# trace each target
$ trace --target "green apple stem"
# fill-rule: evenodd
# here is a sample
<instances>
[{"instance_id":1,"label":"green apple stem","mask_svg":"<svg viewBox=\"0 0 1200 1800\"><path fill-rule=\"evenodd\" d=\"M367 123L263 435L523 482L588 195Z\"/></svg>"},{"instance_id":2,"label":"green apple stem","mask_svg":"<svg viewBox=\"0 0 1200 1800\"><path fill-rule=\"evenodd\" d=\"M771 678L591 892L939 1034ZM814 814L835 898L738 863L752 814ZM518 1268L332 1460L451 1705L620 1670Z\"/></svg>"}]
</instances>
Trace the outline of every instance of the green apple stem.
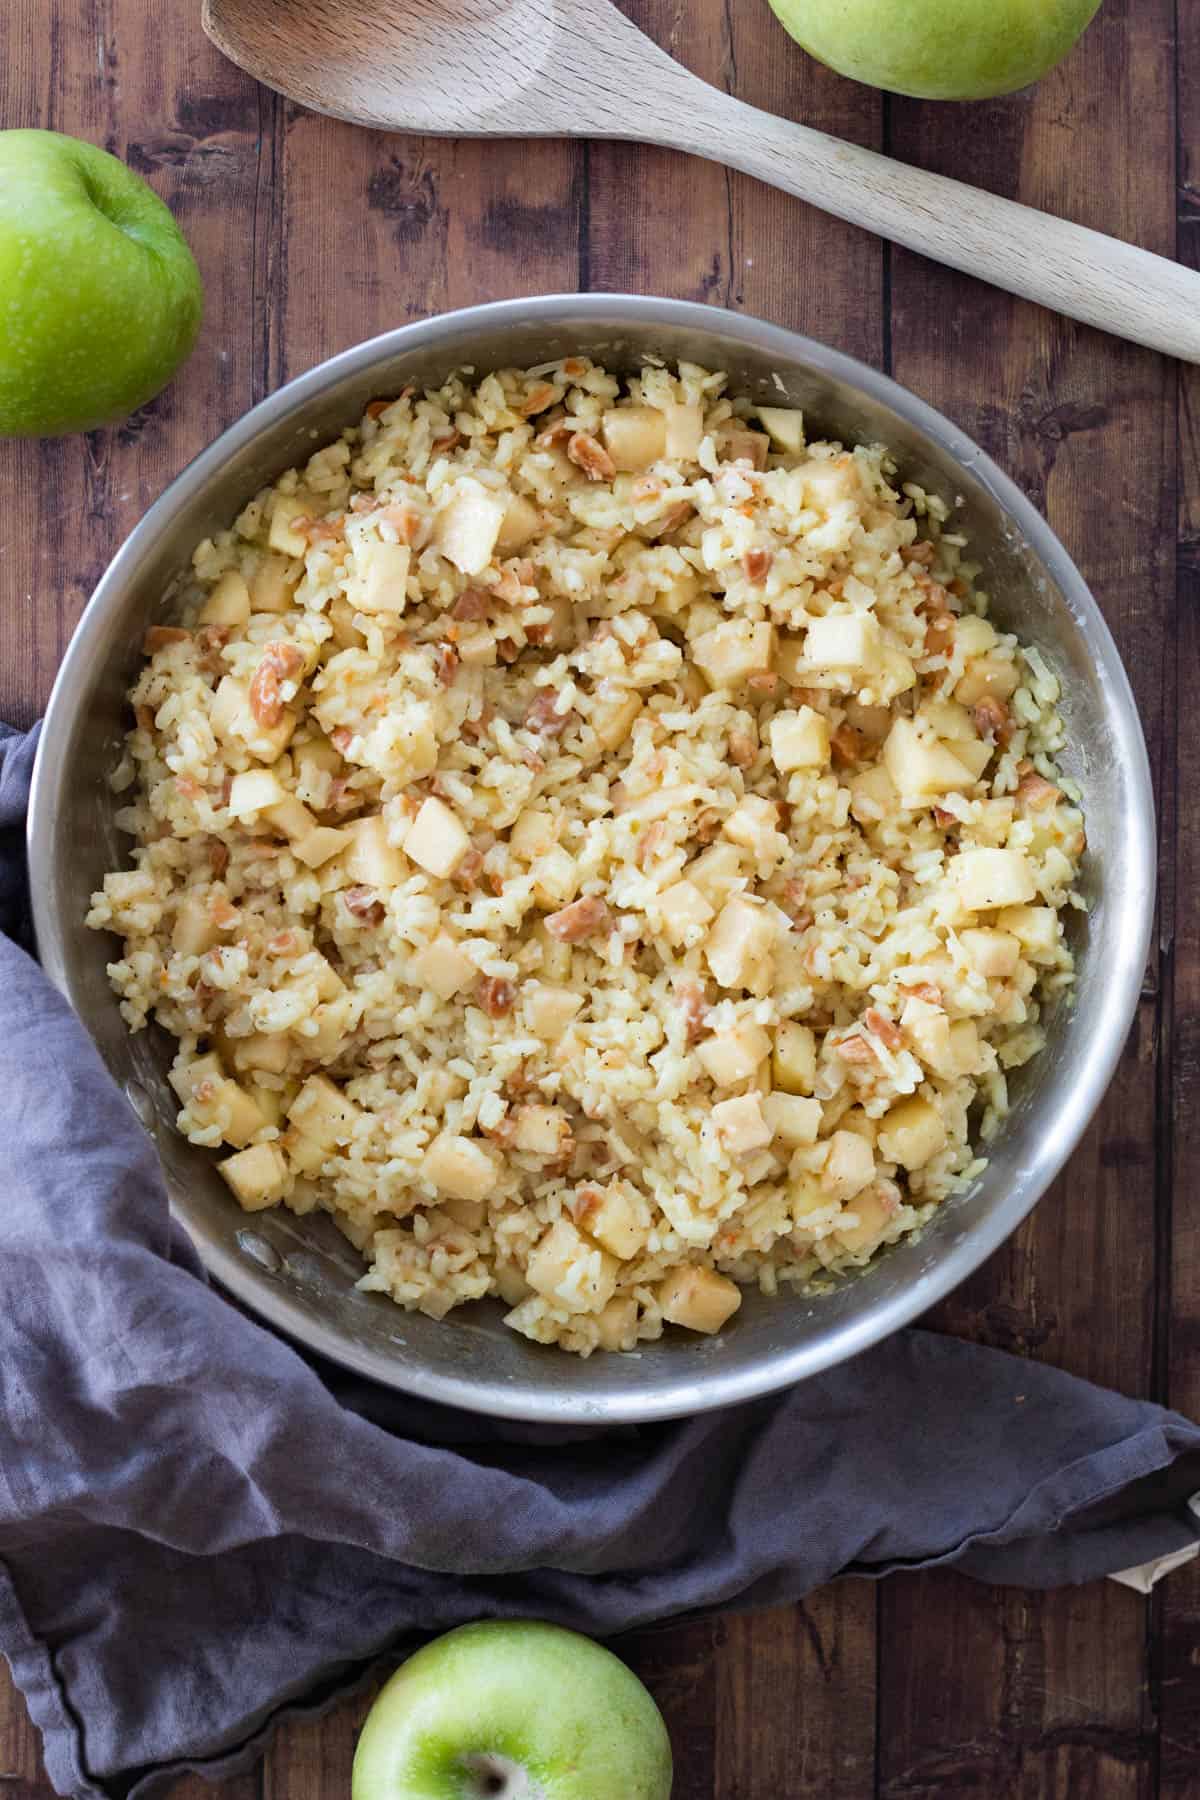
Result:
<instances>
[{"instance_id":1,"label":"green apple stem","mask_svg":"<svg viewBox=\"0 0 1200 1800\"><path fill-rule=\"evenodd\" d=\"M469 1782L463 1791L463 1800L545 1800L545 1791L523 1766L498 1753L476 1753L462 1757L461 1764Z\"/></svg>"}]
</instances>

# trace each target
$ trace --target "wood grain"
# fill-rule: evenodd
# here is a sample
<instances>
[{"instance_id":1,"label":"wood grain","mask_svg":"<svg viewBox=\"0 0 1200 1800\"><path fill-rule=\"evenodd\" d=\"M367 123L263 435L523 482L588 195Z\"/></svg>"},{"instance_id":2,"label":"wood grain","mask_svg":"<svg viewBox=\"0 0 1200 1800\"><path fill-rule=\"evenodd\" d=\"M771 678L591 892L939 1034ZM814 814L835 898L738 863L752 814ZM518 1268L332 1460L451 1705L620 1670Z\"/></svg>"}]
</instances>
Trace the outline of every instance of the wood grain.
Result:
<instances>
[{"instance_id":1,"label":"wood grain","mask_svg":"<svg viewBox=\"0 0 1200 1800\"><path fill-rule=\"evenodd\" d=\"M52 0L0 8L0 118L88 135L127 156L179 212L208 280L209 310L202 342L182 382L123 429L45 445L0 444L0 716L27 720L43 704L62 646L99 569L146 504L185 460L264 392L334 350L413 316L485 298L587 286L674 294L753 311L882 364L977 435L1049 514L1099 596L1129 664L1149 734L1160 798L1163 875L1159 947L1116 1085L1080 1153L1024 1231L939 1311L940 1327L1200 1410L1200 1038L1200 546L1200 376L1183 380L1177 432L1174 368L902 252L734 172L627 144L503 146L368 133L300 112L235 72L205 44L190 0L164 25L158 0ZM1192 1800L1200 1788L1200 1570L1175 1575L1152 1606L1112 1586L1046 1596L991 1589L944 1574L835 1585L792 1609L640 1632L616 1645L656 1693L677 1750L676 1800L915 1800L964 1792L989 1800ZM804 59L749 0L622 0L629 15L684 63L742 100L1172 253L1177 225L1170 176L1179 139L1178 237L1182 256L1200 267L1200 0L1108 0L1077 54L1034 93L970 109L883 102ZM318 1721L284 1728L257 1773L215 1791L227 1800L343 1800L363 1696ZM0 1677L0 1781L13 1800L47 1800L34 1735L10 1686ZM188 1780L174 1800L213 1792Z\"/></svg>"}]
</instances>

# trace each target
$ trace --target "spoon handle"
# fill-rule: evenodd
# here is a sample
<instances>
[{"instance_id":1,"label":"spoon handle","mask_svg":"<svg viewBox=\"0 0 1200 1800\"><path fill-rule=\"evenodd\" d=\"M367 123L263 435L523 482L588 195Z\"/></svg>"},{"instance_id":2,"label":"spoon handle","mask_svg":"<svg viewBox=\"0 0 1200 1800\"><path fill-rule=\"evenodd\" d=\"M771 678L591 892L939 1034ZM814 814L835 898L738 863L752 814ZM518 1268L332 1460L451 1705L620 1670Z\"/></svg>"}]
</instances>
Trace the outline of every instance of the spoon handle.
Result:
<instances>
[{"instance_id":1,"label":"spoon handle","mask_svg":"<svg viewBox=\"0 0 1200 1800\"><path fill-rule=\"evenodd\" d=\"M1200 362L1200 274L1139 247L755 109L691 77L685 106L672 105L653 134L658 142L735 167L827 211L936 260L1098 328L1189 362Z\"/></svg>"}]
</instances>

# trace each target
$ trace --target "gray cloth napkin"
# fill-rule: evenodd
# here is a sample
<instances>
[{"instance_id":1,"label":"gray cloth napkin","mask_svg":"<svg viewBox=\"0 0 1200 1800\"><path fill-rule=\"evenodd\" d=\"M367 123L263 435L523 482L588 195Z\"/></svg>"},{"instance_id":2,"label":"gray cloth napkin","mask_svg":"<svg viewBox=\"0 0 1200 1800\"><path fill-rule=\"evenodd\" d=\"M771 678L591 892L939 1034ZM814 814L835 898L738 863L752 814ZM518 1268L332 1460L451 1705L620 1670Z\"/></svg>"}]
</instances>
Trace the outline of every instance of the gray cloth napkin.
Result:
<instances>
[{"instance_id":1,"label":"gray cloth napkin","mask_svg":"<svg viewBox=\"0 0 1200 1800\"><path fill-rule=\"evenodd\" d=\"M926 1332L908 1331L833 1372L743 1408L648 1428L565 1432L495 1423L383 1391L311 1360L242 1315L207 1283L193 1249L171 1220L154 1152L77 1020L17 941L26 929L20 851L33 741L0 738L0 966L0 1640L44 1737L47 1771L62 1794L151 1796L186 1768L225 1776L247 1765L282 1714L329 1703L375 1660L426 1633L484 1615L537 1615L603 1635L712 1608L789 1602L843 1571L868 1576L944 1562L984 1580L1043 1586L1095 1578L1193 1543L1183 1498L1200 1484L1200 1428L1156 1406L1123 1398L1046 1367Z\"/></svg>"}]
</instances>

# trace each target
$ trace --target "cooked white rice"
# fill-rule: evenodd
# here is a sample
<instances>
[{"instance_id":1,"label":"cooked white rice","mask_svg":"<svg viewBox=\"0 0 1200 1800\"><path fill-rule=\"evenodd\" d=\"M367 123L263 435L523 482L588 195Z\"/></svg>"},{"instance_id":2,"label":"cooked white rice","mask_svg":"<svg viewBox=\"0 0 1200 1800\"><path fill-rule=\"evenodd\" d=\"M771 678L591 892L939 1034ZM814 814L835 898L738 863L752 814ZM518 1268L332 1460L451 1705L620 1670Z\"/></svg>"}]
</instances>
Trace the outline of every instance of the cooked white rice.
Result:
<instances>
[{"instance_id":1,"label":"cooked white rice","mask_svg":"<svg viewBox=\"0 0 1200 1800\"><path fill-rule=\"evenodd\" d=\"M666 1324L721 1330L749 1284L806 1286L861 1263L918 1227L980 1168L971 1124L986 1137L1006 1112L1006 1073L1038 1052L1040 1005L1073 978L1062 927L1083 846L1082 816L1056 775L1058 684L1037 653L991 627L965 546L938 497L896 485L885 449L805 442L800 414L725 399L723 377L686 364L623 383L589 361L571 359L375 403L360 424L252 500L230 530L200 544L130 697L136 721L116 775L134 866L107 876L87 921L125 940L109 971L131 1030L155 1018L178 1039L179 1130L224 1154L221 1168L242 1207L327 1211L366 1259L362 1285L439 1318L463 1302L498 1293L514 1330L582 1354L658 1337Z\"/></svg>"}]
</instances>

